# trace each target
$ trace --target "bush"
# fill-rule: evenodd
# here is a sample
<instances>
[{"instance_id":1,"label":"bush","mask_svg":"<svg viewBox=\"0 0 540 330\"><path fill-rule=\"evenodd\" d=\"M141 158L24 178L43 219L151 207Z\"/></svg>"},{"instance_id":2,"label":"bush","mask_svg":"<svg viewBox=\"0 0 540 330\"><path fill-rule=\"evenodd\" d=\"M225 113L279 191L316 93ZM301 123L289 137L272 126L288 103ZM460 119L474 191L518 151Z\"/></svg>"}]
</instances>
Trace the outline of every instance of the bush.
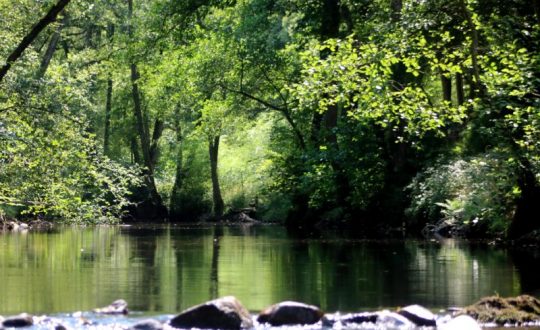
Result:
<instances>
[{"instance_id":1,"label":"bush","mask_svg":"<svg viewBox=\"0 0 540 330\"><path fill-rule=\"evenodd\" d=\"M444 227L452 230L454 234L473 235L477 232L484 232L493 235L504 234L508 228L513 214L515 201L520 193L517 183L514 163L503 154L497 153L487 153L473 157L442 162L428 168L419 174L407 188L411 197L411 203L407 211L410 224L423 225L431 225L433 229L440 230Z\"/></svg>"}]
</instances>

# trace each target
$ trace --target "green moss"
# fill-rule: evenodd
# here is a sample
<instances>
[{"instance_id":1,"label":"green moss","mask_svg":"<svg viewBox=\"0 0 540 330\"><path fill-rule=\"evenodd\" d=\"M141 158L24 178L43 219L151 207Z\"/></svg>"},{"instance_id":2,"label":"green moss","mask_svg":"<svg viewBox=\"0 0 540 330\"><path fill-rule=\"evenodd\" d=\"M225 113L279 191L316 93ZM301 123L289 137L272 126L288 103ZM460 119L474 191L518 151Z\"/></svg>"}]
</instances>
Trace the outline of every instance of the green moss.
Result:
<instances>
[{"instance_id":1,"label":"green moss","mask_svg":"<svg viewBox=\"0 0 540 330\"><path fill-rule=\"evenodd\" d=\"M540 300L528 295L522 295L517 297L503 298L496 296L486 297L472 305L465 308L461 313L469 315L474 318L483 323L512 324L519 324L531 322L540 321Z\"/></svg>"}]
</instances>

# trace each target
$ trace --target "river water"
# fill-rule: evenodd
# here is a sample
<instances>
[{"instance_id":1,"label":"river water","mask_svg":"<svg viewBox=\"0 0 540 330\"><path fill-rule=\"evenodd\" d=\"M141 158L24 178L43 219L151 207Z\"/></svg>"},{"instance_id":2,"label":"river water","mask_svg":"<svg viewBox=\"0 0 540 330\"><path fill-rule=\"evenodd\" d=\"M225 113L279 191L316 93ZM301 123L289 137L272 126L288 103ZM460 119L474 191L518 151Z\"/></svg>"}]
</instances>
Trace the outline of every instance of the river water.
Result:
<instances>
[{"instance_id":1,"label":"river water","mask_svg":"<svg viewBox=\"0 0 540 330\"><path fill-rule=\"evenodd\" d=\"M455 240L437 241L409 240L379 242L329 237L298 239L290 236L284 228L277 226L133 226L64 227L47 232L17 232L0 234L0 315L10 315L22 312L47 315L79 311L87 311L121 298L128 302L130 310L146 315L168 315L216 297L234 295L251 311L256 312L271 304L285 300L295 300L317 305L327 312L353 312L420 304L434 310L447 307L468 305L487 295L515 296L524 293L540 296L540 251L515 251Z\"/></svg>"}]
</instances>

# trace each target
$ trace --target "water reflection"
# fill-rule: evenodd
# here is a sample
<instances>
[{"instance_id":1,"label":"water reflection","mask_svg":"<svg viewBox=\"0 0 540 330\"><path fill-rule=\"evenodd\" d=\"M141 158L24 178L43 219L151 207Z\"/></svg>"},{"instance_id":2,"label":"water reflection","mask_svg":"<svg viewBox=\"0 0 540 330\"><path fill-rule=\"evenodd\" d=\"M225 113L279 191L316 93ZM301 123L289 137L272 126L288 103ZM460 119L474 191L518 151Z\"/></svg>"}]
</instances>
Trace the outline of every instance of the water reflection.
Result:
<instances>
[{"instance_id":1,"label":"water reflection","mask_svg":"<svg viewBox=\"0 0 540 330\"><path fill-rule=\"evenodd\" d=\"M539 258L503 250L450 241L433 243L412 241L376 242L336 239L292 239L283 228L270 226L250 227L175 227L147 228L135 227L121 227L67 228L50 233L5 233L0 235L0 314L11 314L20 312L45 313L86 310L105 305L118 298L126 298L132 310L156 313L173 313L206 300L225 295L235 295L253 312L280 300L299 300L318 305L328 311L354 311L418 303L434 308L466 305L483 296L497 293L504 296L515 295L526 292L538 295L537 270Z\"/></svg>"}]
</instances>

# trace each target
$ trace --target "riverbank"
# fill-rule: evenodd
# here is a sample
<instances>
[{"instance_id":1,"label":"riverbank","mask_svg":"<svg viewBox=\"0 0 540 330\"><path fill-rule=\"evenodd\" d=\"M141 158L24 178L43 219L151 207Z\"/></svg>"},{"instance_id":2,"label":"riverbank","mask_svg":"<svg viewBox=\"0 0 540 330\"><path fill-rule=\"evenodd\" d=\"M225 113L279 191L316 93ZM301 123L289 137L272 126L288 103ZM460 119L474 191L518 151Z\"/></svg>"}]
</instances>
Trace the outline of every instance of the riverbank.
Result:
<instances>
[{"instance_id":1,"label":"riverbank","mask_svg":"<svg viewBox=\"0 0 540 330\"><path fill-rule=\"evenodd\" d=\"M522 296L511 298L487 297L472 305L464 308L453 308L434 313L419 305L411 305L393 310L384 310L341 314L340 312L326 313L316 306L292 301L284 301L268 307L258 313L250 314L236 297L227 296L193 306L175 315L162 315L150 318L142 316L140 312L130 312L126 301L120 299L107 306L84 312L80 311L53 316L35 316L25 313L4 318L0 316L0 328L23 328L64 330L69 329L119 329L142 330L183 329L199 328L204 329L270 329L282 326L307 329L404 329L479 330L483 328L503 327L507 329L518 328L540 329L540 301L530 296Z\"/></svg>"},{"instance_id":2,"label":"riverbank","mask_svg":"<svg viewBox=\"0 0 540 330\"><path fill-rule=\"evenodd\" d=\"M477 235L470 237L459 234L453 234L449 230L444 236L437 232L408 230L406 226L396 227L381 226L369 232L355 230L355 228L348 226L324 226L296 227L290 228L281 223L260 221L252 218L253 214L251 208L248 212L244 210L232 212L218 221L211 219L192 222L170 222L165 219L161 221L128 221L110 225L123 225L145 227L160 226L164 225L200 227L209 226L280 226L286 228L291 235L299 237L313 238L330 236L334 237L371 239L376 240L399 239L420 239L433 240L458 239L469 240L477 243L500 247L534 249L540 247L540 230L532 231L516 239L509 239L501 235L497 237L489 236L484 237ZM58 226L66 226L62 223L58 223L37 219L22 221L12 218L0 216L0 232L5 231L49 230ZM85 227L90 225L82 225Z\"/></svg>"}]
</instances>

